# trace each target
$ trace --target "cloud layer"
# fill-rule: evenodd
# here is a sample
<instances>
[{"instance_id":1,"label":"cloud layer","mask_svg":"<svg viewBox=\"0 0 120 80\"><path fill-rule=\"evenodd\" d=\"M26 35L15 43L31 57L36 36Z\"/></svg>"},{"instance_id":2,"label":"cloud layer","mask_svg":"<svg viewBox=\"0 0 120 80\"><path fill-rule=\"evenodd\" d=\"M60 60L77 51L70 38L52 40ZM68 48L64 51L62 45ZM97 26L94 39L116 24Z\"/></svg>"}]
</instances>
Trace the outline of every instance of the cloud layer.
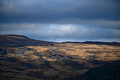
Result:
<instances>
[{"instance_id":1,"label":"cloud layer","mask_svg":"<svg viewBox=\"0 0 120 80\"><path fill-rule=\"evenodd\" d=\"M106 41L104 40L109 41L120 41L120 29L112 28L95 27L82 25L68 24L35 24L37 23L33 24L26 24L22 23L18 24L9 23L7 24L0 24L1 27L0 34L16 34L29 36L31 38L39 39L43 40L54 41L60 42L58 41L80 41L93 40Z\"/></svg>"},{"instance_id":2,"label":"cloud layer","mask_svg":"<svg viewBox=\"0 0 120 80\"><path fill-rule=\"evenodd\" d=\"M62 1L54 0L23 0L25 1L17 0L1 0L0 8L0 12L1 16L3 19L3 21L8 21L12 22L17 21L24 22L43 22L47 23L52 22L58 22L62 20L66 20L66 23L69 19L82 20L80 19L87 20L99 19L112 20L120 20L120 8L119 4L120 4L119 0L83 0L60 0Z\"/></svg>"},{"instance_id":3,"label":"cloud layer","mask_svg":"<svg viewBox=\"0 0 120 80\"><path fill-rule=\"evenodd\" d=\"M34 38L46 40L60 41L71 40L79 41L84 40L97 40L116 41L120 41L120 1L118 0L0 0L0 34L18 34L27 35L32 38Z\"/></svg>"}]
</instances>

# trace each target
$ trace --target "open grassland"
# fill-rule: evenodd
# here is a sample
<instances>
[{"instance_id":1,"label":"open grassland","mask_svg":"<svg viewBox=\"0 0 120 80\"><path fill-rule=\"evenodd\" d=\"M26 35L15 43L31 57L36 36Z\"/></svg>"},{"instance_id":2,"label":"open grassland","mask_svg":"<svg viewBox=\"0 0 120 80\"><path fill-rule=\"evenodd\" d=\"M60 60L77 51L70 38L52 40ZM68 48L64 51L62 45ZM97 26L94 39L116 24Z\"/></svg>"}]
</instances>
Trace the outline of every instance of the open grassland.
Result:
<instances>
[{"instance_id":1,"label":"open grassland","mask_svg":"<svg viewBox=\"0 0 120 80\"><path fill-rule=\"evenodd\" d=\"M85 76L91 73L89 72L93 70L93 74L94 67L96 71L97 69L95 68L100 67L103 66L113 64L111 65L116 65L119 63L114 64L112 63L120 60L120 46L106 45L89 44L79 43L54 43L54 45L50 46L51 45L45 46L33 46L15 47L0 47L0 80L9 80L7 79L16 80L22 80L20 79L29 80L90 80L88 76ZM119 78L115 79L116 80Z\"/></svg>"}]
</instances>

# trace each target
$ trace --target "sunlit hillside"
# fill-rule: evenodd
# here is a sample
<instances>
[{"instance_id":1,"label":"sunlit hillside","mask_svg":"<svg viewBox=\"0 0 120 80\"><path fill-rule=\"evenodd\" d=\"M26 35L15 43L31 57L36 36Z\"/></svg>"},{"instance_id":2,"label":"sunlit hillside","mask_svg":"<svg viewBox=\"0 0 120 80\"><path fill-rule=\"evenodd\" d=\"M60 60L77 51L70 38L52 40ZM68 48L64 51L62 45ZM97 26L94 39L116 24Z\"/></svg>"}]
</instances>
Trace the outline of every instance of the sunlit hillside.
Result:
<instances>
[{"instance_id":1,"label":"sunlit hillside","mask_svg":"<svg viewBox=\"0 0 120 80\"><path fill-rule=\"evenodd\" d=\"M8 47L4 45L3 48L1 45L0 50L0 80L10 80L8 79L15 80L60 80L92 80L94 76L96 78L93 80L99 80L99 78L104 80L112 79L117 80L119 80L120 72L119 63L120 65L120 46L116 45L97 44L77 43L50 43L49 41L49 45L34 45L16 46L16 45L12 47L8 46ZM16 40L22 37L17 36L15 40ZM114 75L117 77L108 76L109 75L109 74ZM105 73L104 74L101 72L105 71ZM107 78L103 76L107 76ZM20 45L20 40L19 43Z\"/></svg>"}]
</instances>

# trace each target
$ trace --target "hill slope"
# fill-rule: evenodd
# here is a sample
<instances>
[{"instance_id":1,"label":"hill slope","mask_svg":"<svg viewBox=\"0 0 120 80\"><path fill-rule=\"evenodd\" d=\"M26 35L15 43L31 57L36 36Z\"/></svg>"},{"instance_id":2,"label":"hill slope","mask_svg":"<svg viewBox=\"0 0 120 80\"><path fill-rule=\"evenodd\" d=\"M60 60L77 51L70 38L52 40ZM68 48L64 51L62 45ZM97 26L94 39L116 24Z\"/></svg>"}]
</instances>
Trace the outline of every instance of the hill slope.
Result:
<instances>
[{"instance_id":1,"label":"hill slope","mask_svg":"<svg viewBox=\"0 0 120 80\"><path fill-rule=\"evenodd\" d=\"M17 35L0 35L0 46L5 47L16 47L25 46L34 45L32 46L41 45L49 45L53 43L53 42L44 41L31 39L25 36Z\"/></svg>"},{"instance_id":2,"label":"hill slope","mask_svg":"<svg viewBox=\"0 0 120 80\"><path fill-rule=\"evenodd\" d=\"M44 41L36 40L28 38L24 36L16 35L1 35L0 38L0 80L120 80L120 54L120 46L118 46L110 44L105 44L100 42L100 44L93 42L86 43L82 42L72 42L56 43Z\"/></svg>"}]
</instances>

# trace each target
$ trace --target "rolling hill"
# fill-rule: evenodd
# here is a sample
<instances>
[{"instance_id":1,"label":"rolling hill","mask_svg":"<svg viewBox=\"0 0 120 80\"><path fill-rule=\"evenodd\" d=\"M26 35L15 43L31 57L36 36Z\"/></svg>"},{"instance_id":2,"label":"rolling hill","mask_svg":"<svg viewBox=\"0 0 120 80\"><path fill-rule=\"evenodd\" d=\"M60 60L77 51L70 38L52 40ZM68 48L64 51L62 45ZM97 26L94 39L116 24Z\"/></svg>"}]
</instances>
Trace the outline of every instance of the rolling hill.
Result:
<instances>
[{"instance_id":1,"label":"rolling hill","mask_svg":"<svg viewBox=\"0 0 120 80\"><path fill-rule=\"evenodd\" d=\"M19 35L1 35L0 38L0 80L120 80L120 48L119 43L113 42L115 43L105 42L68 42L58 43L46 41L37 40L31 39L27 37Z\"/></svg>"},{"instance_id":2,"label":"rolling hill","mask_svg":"<svg viewBox=\"0 0 120 80\"><path fill-rule=\"evenodd\" d=\"M0 46L9 47L7 46L11 47L24 46L34 45L32 46L40 45L49 45L53 43L54 42L45 41L39 40L31 39L25 36L19 35L0 35Z\"/></svg>"}]
</instances>

